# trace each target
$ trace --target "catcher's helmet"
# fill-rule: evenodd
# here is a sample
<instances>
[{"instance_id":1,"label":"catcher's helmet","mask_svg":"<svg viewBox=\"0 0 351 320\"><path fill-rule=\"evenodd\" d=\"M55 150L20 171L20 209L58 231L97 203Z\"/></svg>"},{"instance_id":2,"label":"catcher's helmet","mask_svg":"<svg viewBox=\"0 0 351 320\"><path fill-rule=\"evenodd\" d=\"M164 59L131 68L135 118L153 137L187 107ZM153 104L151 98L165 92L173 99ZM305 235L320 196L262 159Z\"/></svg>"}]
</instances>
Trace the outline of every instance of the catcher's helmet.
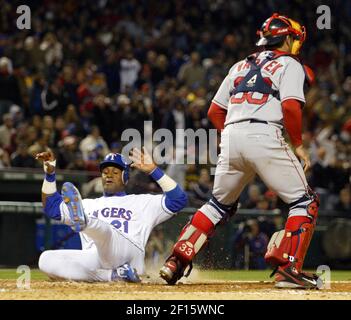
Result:
<instances>
[{"instance_id":1,"label":"catcher's helmet","mask_svg":"<svg viewBox=\"0 0 351 320\"><path fill-rule=\"evenodd\" d=\"M292 48L292 54L298 54L301 47L306 37L306 31L304 26L302 26L297 22L285 16L279 15L278 13L274 13L273 15L264 22L260 30L257 31L257 33L260 37L259 41L255 44L258 46L273 46L278 44L284 40L287 35L291 35L294 40Z\"/></svg>"},{"instance_id":2,"label":"catcher's helmet","mask_svg":"<svg viewBox=\"0 0 351 320\"><path fill-rule=\"evenodd\" d=\"M99 167L100 169L100 173L106 167L111 166L119 168L122 172L122 180L123 184L127 184L129 177L129 167L122 154L116 153L110 153L105 156L104 160L100 163Z\"/></svg>"}]
</instances>

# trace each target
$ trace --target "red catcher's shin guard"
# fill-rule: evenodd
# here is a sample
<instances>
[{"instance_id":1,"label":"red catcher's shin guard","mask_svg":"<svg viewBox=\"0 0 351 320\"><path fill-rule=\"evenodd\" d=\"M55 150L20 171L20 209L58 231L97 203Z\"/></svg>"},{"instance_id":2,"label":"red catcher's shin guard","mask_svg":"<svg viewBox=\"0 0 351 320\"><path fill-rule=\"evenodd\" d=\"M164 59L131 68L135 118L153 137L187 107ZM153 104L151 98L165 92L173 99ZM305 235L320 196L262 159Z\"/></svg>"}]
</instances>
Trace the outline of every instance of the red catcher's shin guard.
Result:
<instances>
[{"instance_id":1,"label":"red catcher's shin guard","mask_svg":"<svg viewBox=\"0 0 351 320\"><path fill-rule=\"evenodd\" d=\"M184 268L185 267L190 264L190 263L198 252L203 248L207 241L208 237L213 233L214 229L214 225L211 220L206 217L201 211L197 211L190 222L184 227L181 233L180 237L177 242L174 246L172 255L176 256L182 263Z\"/></svg>"},{"instance_id":2,"label":"red catcher's shin guard","mask_svg":"<svg viewBox=\"0 0 351 320\"><path fill-rule=\"evenodd\" d=\"M309 247L313 234L318 214L319 201L317 196L313 194L312 201L306 206L307 216L293 216L289 217L285 225L285 229L274 233L268 245L265 257L266 262L270 263L273 267L281 266L285 268L291 265L295 268L297 272L301 272L305 257Z\"/></svg>"},{"instance_id":3,"label":"red catcher's shin guard","mask_svg":"<svg viewBox=\"0 0 351 320\"><path fill-rule=\"evenodd\" d=\"M285 265L283 265L283 268L293 263L297 271L301 272L305 257L307 253L314 231L315 225L308 217L302 216L295 216L288 218L285 228L286 232L291 232L292 235L291 240L291 247L289 257L289 262Z\"/></svg>"},{"instance_id":4,"label":"red catcher's shin guard","mask_svg":"<svg viewBox=\"0 0 351 320\"><path fill-rule=\"evenodd\" d=\"M315 223L309 217L303 216L293 216L288 219L284 230L277 232L273 235L269 244L265 258L266 261L274 266L281 266L284 268L292 264L298 272L301 272L304 261L315 227Z\"/></svg>"}]
</instances>

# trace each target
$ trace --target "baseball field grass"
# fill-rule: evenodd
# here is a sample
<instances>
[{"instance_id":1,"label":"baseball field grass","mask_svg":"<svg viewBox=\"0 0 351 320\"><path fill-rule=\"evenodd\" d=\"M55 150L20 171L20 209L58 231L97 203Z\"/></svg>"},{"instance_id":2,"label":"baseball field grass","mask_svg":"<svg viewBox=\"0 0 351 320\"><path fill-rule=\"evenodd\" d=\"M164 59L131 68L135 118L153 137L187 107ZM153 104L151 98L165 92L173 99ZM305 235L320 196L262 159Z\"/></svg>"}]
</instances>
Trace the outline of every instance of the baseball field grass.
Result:
<instances>
[{"instance_id":1,"label":"baseball field grass","mask_svg":"<svg viewBox=\"0 0 351 320\"><path fill-rule=\"evenodd\" d=\"M189 278L183 278L176 286L168 286L154 273L143 277L143 282L136 284L116 282L112 283L82 283L70 281L53 281L37 269L32 269L30 275L30 288L21 288L16 285L24 282L17 279L23 274L16 273L16 269L0 269L0 300L15 300L19 299L44 300L75 300L80 299L105 300L109 299L142 300L263 300L351 300L351 271L345 271L331 270L329 279L325 277L325 287L320 290L297 290L275 289L273 280L269 278L270 270L257 271L235 270L204 270L194 269Z\"/></svg>"}]
</instances>

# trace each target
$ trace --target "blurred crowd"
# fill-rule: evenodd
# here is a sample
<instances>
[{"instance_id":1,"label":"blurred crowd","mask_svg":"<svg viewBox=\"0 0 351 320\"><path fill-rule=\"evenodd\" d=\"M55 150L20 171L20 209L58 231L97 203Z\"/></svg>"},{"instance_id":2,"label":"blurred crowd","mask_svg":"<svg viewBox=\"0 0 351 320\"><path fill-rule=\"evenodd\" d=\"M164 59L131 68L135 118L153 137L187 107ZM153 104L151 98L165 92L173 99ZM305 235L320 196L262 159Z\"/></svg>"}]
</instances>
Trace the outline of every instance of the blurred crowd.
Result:
<instances>
[{"instance_id":1,"label":"blurred crowd","mask_svg":"<svg viewBox=\"0 0 351 320\"><path fill-rule=\"evenodd\" d=\"M145 120L152 120L153 130L166 127L174 133L179 129L212 129L207 117L207 110L213 96L232 64L255 51L256 31L265 19L279 8L279 12L304 23L307 29L307 40L302 49L302 58L316 73L317 84L307 92L307 103L304 109L304 143L311 153L313 166L308 177L310 184L322 196L322 208L342 212L347 216L351 208L350 180L351 140L351 29L346 26L351 17L351 2L338 0L322 2L332 9L332 29L319 31L316 26L318 1L292 1L274 0L268 1L178 0L160 1L132 0L64 1L42 0L31 4L31 30L18 30L15 26L17 5L23 4L18 1L2 1L0 25L0 167L38 167L32 156L50 146L56 152L59 169L96 171L100 160L108 152L119 152L123 146L121 135L126 128L134 128L143 133ZM197 206L210 198L213 179L209 166L168 164L164 169L188 190L191 204ZM282 205L274 192L266 189L257 178L247 188L241 200L242 208L278 210ZM154 191L158 188L146 176L128 187L134 191Z\"/></svg>"}]
</instances>

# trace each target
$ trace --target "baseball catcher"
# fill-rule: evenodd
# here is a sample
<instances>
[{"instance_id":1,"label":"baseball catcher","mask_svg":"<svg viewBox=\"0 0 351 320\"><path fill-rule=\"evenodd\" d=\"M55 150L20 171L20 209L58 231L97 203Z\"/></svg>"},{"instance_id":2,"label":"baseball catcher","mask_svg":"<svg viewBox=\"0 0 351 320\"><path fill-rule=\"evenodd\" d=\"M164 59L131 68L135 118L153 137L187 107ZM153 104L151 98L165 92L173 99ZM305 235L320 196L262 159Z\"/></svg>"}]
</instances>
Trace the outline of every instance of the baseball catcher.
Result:
<instances>
[{"instance_id":1,"label":"baseball catcher","mask_svg":"<svg viewBox=\"0 0 351 320\"><path fill-rule=\"evenodd\" d=\"M314 78L311 69L301 63L298 55L306 36L305 28L292 19L275 13L265 21L258 32L259 38L257 45L263 50L252 54L232 66L213 99L208 112L208 116L213 124L221 133L220 152L216 169L212 198L195 213L190 221L183 229L178 240L174 246L171 254L160 271L160 276L169 284L174 284L185 274L189 273L193 259L204 246L219 223L234 214L237 208L237 200L244 188L257 174L268 187L276 192L283 201L289 205L289 213L285 229L273 235L265 256L266 261L275 267L275 286L281 288L317 288L317 276L301 271L314 230L318 213L319 200L306 181L305 173L310 167L309 155L302 145L302 110L305 102L304 85L313 83ZM287 144L282 134L283 127L288 133L292 148Z\"/></svg>"}]
</instances>

